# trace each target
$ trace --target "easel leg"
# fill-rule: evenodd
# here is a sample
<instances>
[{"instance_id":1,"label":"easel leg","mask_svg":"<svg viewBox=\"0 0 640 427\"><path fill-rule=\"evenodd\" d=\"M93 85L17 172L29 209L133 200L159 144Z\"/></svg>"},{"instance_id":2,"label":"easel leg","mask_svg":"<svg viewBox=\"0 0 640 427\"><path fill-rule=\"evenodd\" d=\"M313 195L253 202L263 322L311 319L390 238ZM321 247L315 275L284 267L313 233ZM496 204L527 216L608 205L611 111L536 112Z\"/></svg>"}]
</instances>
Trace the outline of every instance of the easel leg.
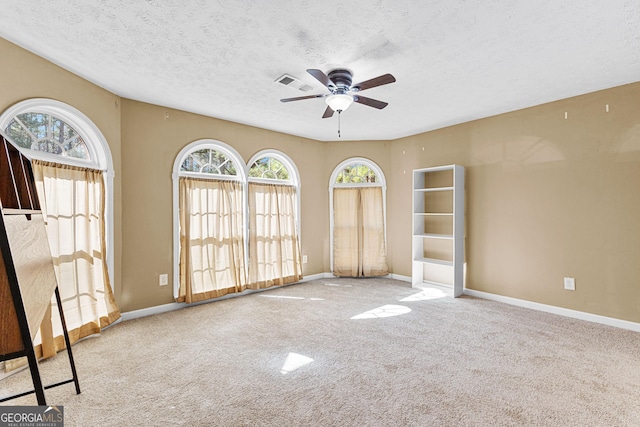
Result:
<instances>
[{"instance_id":1,"label":"easel leg","mask_svg":"<svg viewBox=\"0 0 640 427\"><path fill-rule=\"evenodd\" d=\"M27 357L35 392L37 399L38 405L42 406L46 406L46 400L43 386L42 381L40 376L36 357L32 346L28 352L27 350Z\"/></svg>"},{"instance_id":2,"label":"easel leg","mask_svg":"<svg viewBox=\"0 0 640 427\"><path fill-rule=\"evenodd\" d=\"M55 294L61 321L65 342L72 374L74 385L75 383L76 395L81 393L76 369L71 348L71 344L62 307L62 303L58 287L56 286L55 290Z\"/></svg>"}]
</instances>

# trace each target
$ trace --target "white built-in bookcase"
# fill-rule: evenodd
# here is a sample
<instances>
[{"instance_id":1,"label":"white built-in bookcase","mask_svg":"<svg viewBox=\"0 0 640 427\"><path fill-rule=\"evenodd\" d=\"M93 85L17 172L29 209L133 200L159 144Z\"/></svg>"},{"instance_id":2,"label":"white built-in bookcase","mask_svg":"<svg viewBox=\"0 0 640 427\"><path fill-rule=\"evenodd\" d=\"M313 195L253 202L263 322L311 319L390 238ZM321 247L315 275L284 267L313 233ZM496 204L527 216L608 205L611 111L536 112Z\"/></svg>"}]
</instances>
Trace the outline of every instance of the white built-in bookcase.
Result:
<instances>
[{"instance_id":1,"label":"white built-in bookcase","mask_svg":"<svg viewBox=\"0 0 640 427\"><path fill-rule=\"evenodd\" d=\"M460 296L463 292L464 284L464 243L465 239L464 220L464 166L450 165L413 170L413 194L412 281L413 287L421 287L425 285L436 285L450 288L454 297Z\"/></svg>"}]
</instances>

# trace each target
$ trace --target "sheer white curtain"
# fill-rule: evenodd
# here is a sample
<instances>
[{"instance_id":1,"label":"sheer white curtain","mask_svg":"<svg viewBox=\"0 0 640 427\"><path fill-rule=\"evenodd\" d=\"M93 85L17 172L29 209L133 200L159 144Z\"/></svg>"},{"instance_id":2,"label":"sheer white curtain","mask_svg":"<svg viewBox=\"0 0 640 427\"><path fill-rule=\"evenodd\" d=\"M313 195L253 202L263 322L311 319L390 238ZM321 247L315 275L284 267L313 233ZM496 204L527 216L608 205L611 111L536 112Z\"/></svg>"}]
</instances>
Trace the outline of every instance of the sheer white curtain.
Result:
<instances>
[{"instance_id":1,"label":"sheer white curtain","mask_svg":"<svg viewBox=\"0 0 640 427\"><path fill-rule=\"evenodd\" d=\"M246 270L244 258L244 201L242 184L236 181L202 179L180 176L179 181L180 251L180 286L177 301L189 303L221 296L230 293L243 291L246 287Z\"/></svg>"},{"instance_id":2,"label":"sheer white curtain","mask_svg":"<svg viewBox=\"0 0 640 427\"><path fill-rule=\"evenodd\" d=\"M333 237L333 273L337 276L360 277L382 276L388 274L385 237L384 230L384 215L382 191L382 187L351 187L349 188L334 188L333 193L334 224Z\"/></svg>"},{"instance_id":3,"label":"sheer white curtain","mask_svg":"<svg viewBox=\"0 0 640 427\"><path fill-rule=\"evenodd\" d=\"M297 232L297 201L296 187L284 185L253 183L249 184L249 252L250 256L249 277L249 288L257 289L299 281L302 277L302 271L299 238Z\"/></svg>"},{"instance_id":4,"label":"sheer white curtain","mask_svg":"<svg viewBox=\"0 0 640 427\"><path fill-rule=\"evenodd\" d=\"M105 188L102 171L34 160L32 164L56 274L69 336L72 343L86 336L97 333L121 316L113 295L107 269L105 231ZM36 347L37 355L48 357L65 347L58 311L54 297L49 313L44 319L40 329L41 346Z\"/></svg>"}]
</instances>

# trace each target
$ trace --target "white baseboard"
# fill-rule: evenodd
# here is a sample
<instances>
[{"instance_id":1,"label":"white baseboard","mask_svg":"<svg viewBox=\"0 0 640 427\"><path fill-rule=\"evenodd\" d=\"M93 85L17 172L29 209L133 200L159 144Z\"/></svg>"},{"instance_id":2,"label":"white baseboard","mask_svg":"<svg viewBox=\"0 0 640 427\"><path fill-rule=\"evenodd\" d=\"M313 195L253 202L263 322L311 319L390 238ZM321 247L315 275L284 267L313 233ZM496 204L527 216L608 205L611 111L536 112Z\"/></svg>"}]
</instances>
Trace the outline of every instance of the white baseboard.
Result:
<instances>
[{"instance_id":1,"label":"white baseboard","mask_svg":"<svg viewBox=\"0 0 640 427\"><path fill-rule=\"evenodd\" d=\"M120 321L125 321L148 316L172 311L180 309L208 303L225 299L232 298L266 290L278 288L276 287L270 287L270 288L255 290L246 290L241 293L233 293L217 298L189 304L176 302L122 313ZM297 282L285 285L283 286L287 286L298 283L302 283L314 280L333 277L332 273L320 273L313 275L307 276Z\"/></svg>"},{"instance_id":2,"label":"white baseboard","mask_svg":"<svg viewBox=\"0 0 640 427\"><path fill-rule=\"evenodd\" d=\"M328 278L334 276L330 273L320 273L312 275L303 277L303 279L296 283L301 283L319 279Z\"/></svg>"},{"instance_id":3,"label":"white baseboard","mask_svg":"<svg viewBox=\"0 0 640 427\"><path fill-rule=\"evenodd\" d=\"M388 277L392 279L407 282L411 283L412 282L412 278L408 276L399 275L395 274L390 274L386 277Z\"/></svg>"},{"instance_id":4,"label":"white baseboard","mask_svg":"<svg viewBox=\"0 0 640 427\"><path fill-rule=\"evenodd\" d=\"M187 307L186 303L179 303L175 302L171 303L142 309L126 312L121 314L122 321L125 321L148 316L172 311Z\"/></svg>"},{"instance_id":5,"label":"white baseboard","mask_svg":"<svg viewBox=\"0 0 640 427\"><path fill-rule=\"evenodd\" d=\"M504 303L525 308L536 310L567 317L606 325L616 327L633 331L640 332L640 323L633 322L594 314L533 302L505 296L469 289L464 289L464 295L467 295L480 298Z\"/></svg>"}]
</instances>

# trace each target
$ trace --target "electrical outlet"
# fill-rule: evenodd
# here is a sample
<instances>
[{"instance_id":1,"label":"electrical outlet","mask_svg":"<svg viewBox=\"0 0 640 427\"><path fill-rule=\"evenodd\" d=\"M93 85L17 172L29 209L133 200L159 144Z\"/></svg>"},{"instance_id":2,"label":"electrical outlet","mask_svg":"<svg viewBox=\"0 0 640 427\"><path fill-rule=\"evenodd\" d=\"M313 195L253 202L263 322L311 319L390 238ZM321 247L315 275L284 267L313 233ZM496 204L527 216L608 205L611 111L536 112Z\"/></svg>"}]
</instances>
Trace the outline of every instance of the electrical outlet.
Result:
<instances>
[{"instance_id":1,"label":"electrical outlet","mask_svg":"<svg viewBox=\"0 0 640 427\"><path fill-rule=\"evenodd\" d=\"M302 263L305 264L309 261L308 260L307 255L303 255L302 258Z\"/></svg>"},{"instance_id":2,"label":"electrical outlet","mask_svg":"<svg viewBox=\"0 0 640 427\"><path fill-rule=\"evenodd\" d=\"M575 290L575 279L570 277L565 277L564 280L564 289L567 290Z\"/></svg>"},{"instance_id":3,"label":"electrical outlet","mask_svg":"<svg viewBox=\"0 0 640 427\"><path fill-rule=\"evenodd\" d=\"M168 285L168 274L160 274L159 277L159 286L164 286Z\"/></svg>"}]
</instances>

